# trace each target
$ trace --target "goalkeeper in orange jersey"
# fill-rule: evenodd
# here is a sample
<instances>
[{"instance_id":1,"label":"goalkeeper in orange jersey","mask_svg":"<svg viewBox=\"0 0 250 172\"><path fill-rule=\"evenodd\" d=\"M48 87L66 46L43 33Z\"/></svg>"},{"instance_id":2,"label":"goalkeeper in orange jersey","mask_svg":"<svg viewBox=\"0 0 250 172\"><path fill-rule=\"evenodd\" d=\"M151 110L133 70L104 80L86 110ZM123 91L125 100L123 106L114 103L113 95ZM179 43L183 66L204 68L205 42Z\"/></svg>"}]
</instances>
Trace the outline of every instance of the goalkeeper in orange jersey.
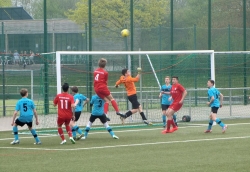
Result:
<instances>
[{"instance_id":1,"label":"goalkeeper in orange jersey","mask_svg":"<svg viewBox=\"0 0 250 172\"><path fill-rule=\"evenodd\" d=\"M142 107L138 101L137 98L136 92L136 88L134 82L138 82L140 78L141 70L141 68L137 68L138 73L136 77L131 77L130 71L127 69L123 69L122 71L122 75L118 81L116 82L115 86L117 89L120 84L124 84L125 87L127 92L128 100L131 102L132 106L132 110L129 110L125 115L121 115L120 117L122 121L123 125L124 123L124 119L125 119L135 113L139 111L140 114L144 123L148 125L152 125L152 123L147 121L147 119L143 111L142 112Z\"/></svg>"}]
</instances>

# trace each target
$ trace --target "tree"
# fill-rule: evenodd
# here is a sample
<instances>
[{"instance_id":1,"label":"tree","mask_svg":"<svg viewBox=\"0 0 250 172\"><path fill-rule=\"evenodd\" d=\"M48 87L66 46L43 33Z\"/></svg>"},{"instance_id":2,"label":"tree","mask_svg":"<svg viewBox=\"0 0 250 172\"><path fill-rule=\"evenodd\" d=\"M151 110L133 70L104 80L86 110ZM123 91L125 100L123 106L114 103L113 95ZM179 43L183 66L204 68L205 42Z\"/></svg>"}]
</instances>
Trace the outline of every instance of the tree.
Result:
<instances>
[{"instance_id":1,"label":"tree","mask_svg":"<svg viewBox=\"0 0 250 172\"><path fill-rule=\"evenodd\" d=\"M0 7L11 7L12 5L11 0L1 0L0 3Z\"/></svg>"},{"instance_id":2,"label":"tree","mask_svg":"<svg viewBox=\"0 0 250 172\"><path fill-rule=\"evenodd\" d=\"M97 0L92 2L92 24L98 28L104 27L112 31L116 31L117 29L121 30L123 28L128 28L130 24L130 0ZM135 25L146 28L147 27L154 27L166 23L166 16L169 12L169 6L168 8L169 1L163 0L134 0L134 21ZM70 19L81 25L88 22L88 0L82 0L76 4L76 9L72 9L65 13Z\"/></svg>"}]
</instances>

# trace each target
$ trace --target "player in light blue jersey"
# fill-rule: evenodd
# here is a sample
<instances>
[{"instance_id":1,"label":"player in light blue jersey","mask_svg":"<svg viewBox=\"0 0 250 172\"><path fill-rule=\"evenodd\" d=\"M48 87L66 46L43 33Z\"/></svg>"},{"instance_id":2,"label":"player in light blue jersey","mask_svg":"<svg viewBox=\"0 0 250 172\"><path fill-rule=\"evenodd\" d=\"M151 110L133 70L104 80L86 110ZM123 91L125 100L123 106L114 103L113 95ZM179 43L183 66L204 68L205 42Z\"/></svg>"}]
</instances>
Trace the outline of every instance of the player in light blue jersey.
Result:
<instances>
[{"instance_id":1,"label":"player in light blue jersey","mask_svg":"<svg viewBox=\"0 0 250 172\"><path fill-rule=\"evenodd\" d=\"M35 130L35 129L32 128L33 116L35 116L36 120L36 125L38 125L39 124L38 117L34 103L32 100L27 98L28 96L28 90L26 89L21 89L20 92L20 94L22 97L16 104L15 110L13 116L11 125L13 126L14 140L10 144L14 145L20 143L18 134L18 130L17 126L23 126L26 124L28 127L34 138L36 142L33 144L41 144L41 142ZM20 110L20 116L17 118L16 119L17 114Z\"/></svg>"},{"instance_id":2,"label":"player in light blue jersey","mask_svg":"<svg viewBox=\"0 0 250 172\"><path fill-rule=\"evenodd\" d=\"M119 139L114 133L109 125L107 121L106 116L104 113L104 103L106 102L97 95L93 95L90 102L90 106L94 106L92 108L92 113L89 119L89 121L86 126L84 136L85 136L84 139L87 138L89 132L91 127L95 120L95 119L99 118L100 120L104 125L107 130L114 139Z\"/></svg>"},{"instance_id":3,"label":"player in light blue jersey","mask_svg":"<svg viewBox=\"0 0 250 172\"><path fill-rule=\"evenodd\" d=\"M89 99L82 94L78 93L78 87L74 86L71 89L72 93L74 97L75 107L75 113L74 111L75 118L71 120L70 125L72 132L72 133L74 140L79 140L84 136L81 129L80 129L76 123L80 117L80 116L85 104L87 104L89 101ZM77 137L76 138L76 133L77 131L80 135Z\"/></svg>"},{"instance_id":4,"label":"player in light blue jersey","mask_svg":"<svg viewBox=\"0 0 250 172\"><path fill-rule=\"evenodd\" d=\"M162 114L163 125L163 128L165 128L166 124L166 111L172 103L172 101L171 97L170 92L172 85L170 83L170 77L168 76L165 77L165 83L167 84L163 85L162 84L161 90L159 96L160 99L161 97L161 104L163 116ZM173 117L173 119L177 127L176 114L174 114Z\"/></svg>"},{"instance_id":5,"label":"player in light blue jersey","mask_svg":"<svg viewBox=\"0 0 250 172\"><path fill-rule=\"evenodd\" d=\"M213 122L214 121L222 127L222 133L226 133L225 132L227 128L227 124L226 126L220 119L216 117L218 110L218 109L222 107L223 100L223 96L219 91L219 90L214 87L214 80L208 80L207 84L208 90L208 100L207 104L210 108L211 106L211 111L209 124L207 130L205 130L205 133L210 133L212 132L212 128Z\"/></svg>"}]
</instances>

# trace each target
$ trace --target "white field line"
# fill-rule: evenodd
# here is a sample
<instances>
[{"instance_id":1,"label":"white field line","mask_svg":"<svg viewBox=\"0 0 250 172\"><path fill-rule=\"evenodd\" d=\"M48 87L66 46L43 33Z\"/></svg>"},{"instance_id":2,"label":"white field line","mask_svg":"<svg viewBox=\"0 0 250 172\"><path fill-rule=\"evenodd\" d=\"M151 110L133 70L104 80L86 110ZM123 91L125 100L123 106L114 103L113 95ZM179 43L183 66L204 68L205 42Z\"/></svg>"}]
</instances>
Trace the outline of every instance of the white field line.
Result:
<instances>
[{"instance_id":1,"label":"white field line","mask_svg":"<svg viewBox=\"0 0 250 172\"><path fill-rule=\"evenodd\" d=\"M29 150L36 150L59 151L68 151L85 150L100 149L111 148L128 147L140 146L153 145L167 144L180 143L200 142L207 141L211 141L226 140L243 139L245 139L250 138L250 136L243 136L239 137L234 137L220 138L206 139L188 140L177 141L159 142L147 143L135 144L119 145L109 146L93 147L83 148L65 149L64 148L60 149L41 148L30 148L12 147L0 147L0 149L12 149Z\"/></svg>"}]
</instances>

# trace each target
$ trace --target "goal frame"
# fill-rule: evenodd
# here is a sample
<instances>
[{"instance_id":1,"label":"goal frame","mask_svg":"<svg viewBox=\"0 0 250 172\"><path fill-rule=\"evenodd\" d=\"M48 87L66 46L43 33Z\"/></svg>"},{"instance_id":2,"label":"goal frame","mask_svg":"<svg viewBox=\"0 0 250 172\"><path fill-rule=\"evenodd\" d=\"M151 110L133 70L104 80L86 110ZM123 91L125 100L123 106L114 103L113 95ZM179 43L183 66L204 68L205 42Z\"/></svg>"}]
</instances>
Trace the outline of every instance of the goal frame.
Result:
<instances>
[{"instance_id":1,"label":"goal frame","mask_svg":"<svg viewBox=\"0 0 250 172\"><path fill-rule=\"evenodd\" d=\"M188 54L205 54L210 55L210 62L211 60L210 67L211 79L214 80L215 80L215 63L214 54L215 54L214 50L191 50L183 51L179 50L181 51L56 51L56 66L57 86L57 94L61 93L61 55L169 55Z\"/></svg>"}]
</instances>

